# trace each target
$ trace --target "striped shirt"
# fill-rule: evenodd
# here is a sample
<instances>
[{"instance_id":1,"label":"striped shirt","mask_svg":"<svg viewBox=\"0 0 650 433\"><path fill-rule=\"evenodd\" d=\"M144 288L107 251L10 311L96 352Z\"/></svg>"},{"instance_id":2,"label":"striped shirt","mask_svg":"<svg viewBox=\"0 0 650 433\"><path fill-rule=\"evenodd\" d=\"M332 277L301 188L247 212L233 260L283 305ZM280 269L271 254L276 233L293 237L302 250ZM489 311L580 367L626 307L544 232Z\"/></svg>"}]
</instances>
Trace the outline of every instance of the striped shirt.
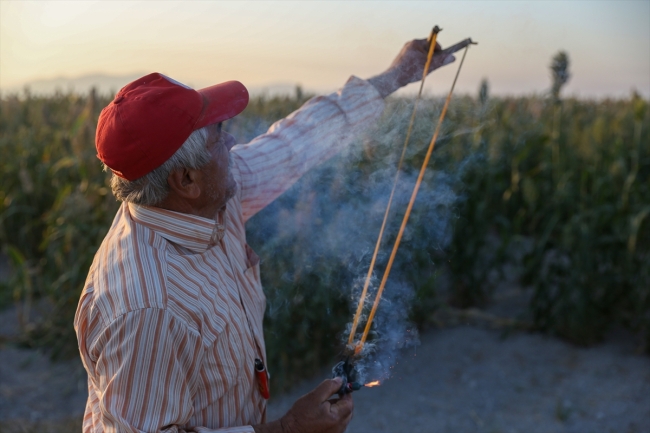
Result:
<instances>
[{"instance_id":1,"label":"striped shirt","mask_svg":"<svg viewBox=\"0 0 650 433\"><path fill-rule=\"evenodd\" d=\"M340 91L327 96L313 98L297 111L271 126L268 132L249 143L232 147L232 172L238 186L237 193L214 219L124 203L119 210L93 261L78 306L75 323L81 357L88 374L88 397L83 425L83 432L253 432L251 425L265 422L266 402L256 386L254 358L266 359L262 325L266 300L260 282L258 257L246 243L244 222L276 198L312 167L330 157L347 145L363 128L378 118L383 109L383 100L373 86L353 76Z\"/></svg>"}]
</instances>

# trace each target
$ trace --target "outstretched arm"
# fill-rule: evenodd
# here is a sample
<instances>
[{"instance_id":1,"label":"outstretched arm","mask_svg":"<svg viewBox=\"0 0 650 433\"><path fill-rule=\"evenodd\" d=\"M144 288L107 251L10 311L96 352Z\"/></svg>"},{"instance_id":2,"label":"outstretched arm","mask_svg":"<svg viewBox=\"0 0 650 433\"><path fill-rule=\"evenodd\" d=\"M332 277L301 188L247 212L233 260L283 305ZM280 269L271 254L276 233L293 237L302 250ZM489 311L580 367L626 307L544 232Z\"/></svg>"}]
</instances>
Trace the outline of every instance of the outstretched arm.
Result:
<instances>
[{"instance_id":1,"label":"outstretched arm","mask_svg":"<svg viewBox=\"0 0 650 433\"><path fill-rule=\"evenodd\" d=\"M406 44L386 71L365 81L354 77L338 92L313 98L295 112L271 126L267 133L256 138L250 143L233 147L231 154L235 163L233 173L238 184L244 218L246 220L270 203L293 184L304 174L316 165L322 163L347 146L355 137L378 119L384 108L384 98L399 88L421 79L428 52L428 42L424 39L411 41ZM451 52L444 50L434 54L429 70L432 71L455 60Z\"/></svg>"},{"instance_id":2,"label":"outstretched arm","mask_svg":"<svg viewBox=\"0 0 650 433\"><path fill-rule=\"evenodd\" d=\"M429 46L429 42L425 39L417 39L406 43L400 52L386 71L367 80L370 83L376 88L383 97L385 97L402 87L408 84L416 82L422 79L423 70L426 63ZM453 54L447 51L442 51L440 45L436 44L433 57L430 65L428 73L455 60Z\"/></svg>"}]
</instances>

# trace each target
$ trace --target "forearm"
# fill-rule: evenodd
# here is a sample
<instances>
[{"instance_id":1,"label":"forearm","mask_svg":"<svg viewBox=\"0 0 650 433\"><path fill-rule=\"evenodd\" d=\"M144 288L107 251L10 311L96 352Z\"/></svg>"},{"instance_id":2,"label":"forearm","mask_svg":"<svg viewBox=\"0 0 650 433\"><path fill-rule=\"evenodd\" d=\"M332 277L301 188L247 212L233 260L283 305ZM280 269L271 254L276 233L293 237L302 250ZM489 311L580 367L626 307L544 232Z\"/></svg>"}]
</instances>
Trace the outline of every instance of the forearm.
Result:
<instances>
[{"instance_id":1,"label":"forearm","mask_svg":"<svg viewBox=\"0 0 650 433\"><path fill-rule=\"evenodd\" d=\"M385 98L403 86L399 81L397 72L393 70L389 70L366 80L369 83L375 87L380 94L382 98Z\"/></svg>"},{"instance_id":2,"label":"forearm","mask_svg":"<svg viewBox=\"0 0 650 433\"><path fill-rule=\"evenodd\" d=\"M267 132L247 144L234 146L231 152L234 163L233 173L238 183L244 216L246 220L273 200L292 185L305 173L318 164L322 163L344 148L360 133L377 119L383 111L384 105L383 99L375 87L364 80L352 77L340 91L328 95L313 98L292 114L274 124Z\"/></svg>"}]
</instances>

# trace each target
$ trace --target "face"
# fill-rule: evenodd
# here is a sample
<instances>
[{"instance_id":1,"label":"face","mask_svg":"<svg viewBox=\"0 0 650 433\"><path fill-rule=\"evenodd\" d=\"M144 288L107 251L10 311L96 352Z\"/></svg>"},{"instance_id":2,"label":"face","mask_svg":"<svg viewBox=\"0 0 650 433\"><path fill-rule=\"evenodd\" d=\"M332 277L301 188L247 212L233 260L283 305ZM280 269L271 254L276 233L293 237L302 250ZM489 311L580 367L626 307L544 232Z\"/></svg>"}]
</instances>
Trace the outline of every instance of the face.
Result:
<instances>
[{"instance_id":1,"label":"face","mask_svg":"<svg viewBox=\"0 0 650 433\"><path fill-rule=\"evenodd\" d=\"M237 186L233 176L230 170L230 156L229 151L235 145L235 140L233 136L222 130L222 123L208 126L209 134L206 145L210 153L211 157L210 162L201 169L204 181L203 188L205 192L206 206L209 208L214 208L215 214L220 209L224 207L228 200L234 196Z\"/></svg>"}]
</instances>

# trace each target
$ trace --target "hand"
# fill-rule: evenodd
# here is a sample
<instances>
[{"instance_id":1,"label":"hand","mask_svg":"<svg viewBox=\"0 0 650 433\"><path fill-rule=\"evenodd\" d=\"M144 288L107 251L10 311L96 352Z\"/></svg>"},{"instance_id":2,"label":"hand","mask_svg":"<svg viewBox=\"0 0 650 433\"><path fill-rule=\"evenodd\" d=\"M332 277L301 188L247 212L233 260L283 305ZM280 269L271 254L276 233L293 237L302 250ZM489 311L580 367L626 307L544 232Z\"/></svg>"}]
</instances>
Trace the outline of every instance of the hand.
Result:
<instances>
[{"instance_id":1,"label":"hand","mask_svg":"<svg viewBox=\"0 0 650 433\"><path fill-rule=\"evenodd\" d=\"M405 85L421 80L428 53L429 45L427 39L417 39L406 43L400 52L386 71L368 80L372 84L373 84L384 98ZM440 45L436 43L432 60L427 74L440 67L453 62L456 58L450 53L442 52Z\"/></svg>"},{"instance_id":2,"label":"hand","mask_svg":"<svg viewBox=\"0 0 650 433\"><path fill-rule=\"evenodd\" d=\"M318 387L296 401L293 406L281 420L284 433L343 433L352 417L353 409L353 402L351 394L346 394L340 399L329 400L330 397L340 389L342 381L341 377L323 381Z\"/></svg>"},{"instance_id":3,"label":"hand","mask_svg":"<svg viewBox=\"0 0 650 433\"><path fill-rule=\"evenodd\" d=\"M350 394L345 394L342 398L330 400L330 397L338 391L342 384L341 377L333 379L325 380L316 388L296 401L292 407L280 420L267 424L252 427L259 433L266 432L299 433L343 433L352 417L354 403Z\"/></svg>"}]
</instances>

